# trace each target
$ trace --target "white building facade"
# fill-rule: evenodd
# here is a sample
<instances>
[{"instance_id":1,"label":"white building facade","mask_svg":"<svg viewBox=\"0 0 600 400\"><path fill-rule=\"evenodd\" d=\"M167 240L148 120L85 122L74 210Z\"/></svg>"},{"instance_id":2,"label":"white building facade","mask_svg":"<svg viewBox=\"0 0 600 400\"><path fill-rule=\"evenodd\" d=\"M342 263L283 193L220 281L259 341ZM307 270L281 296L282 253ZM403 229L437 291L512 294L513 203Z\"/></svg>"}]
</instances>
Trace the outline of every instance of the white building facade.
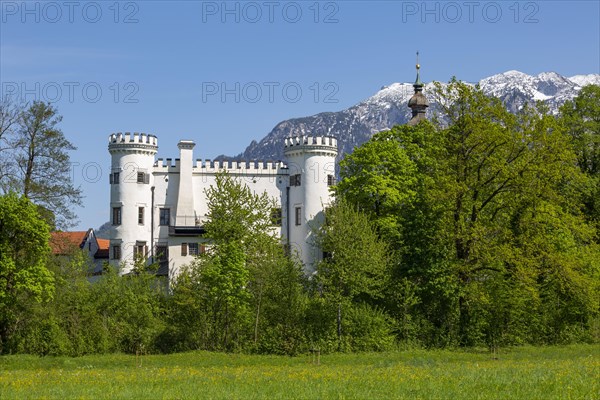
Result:
<instances>
[{"instance_id":1,"label":"white building facade","mask_svg":"<svg viewBox=\"0 0 600 400\"><path fill-rule=\"evenodd\" d=\"M156 159L158 140L156 136L136 133L110 134L108 149L111 155L110 190L110 214L112 226L110 233L110 264L121 267L120 274L130 273L136 257L153 259L160 262L159 274L175 277L180 267L189 263L210 244L210 239L204 235L204 223L207 219L208 207L205 190L215 184L216 174L225 170L232 177L247 185L254 192L260 194L266 192L278 206L273 210L275 231L280 234L282 240L302 262L306 273L312 273L323 254L313 243L313 231L323 220L323 211L332 200L330 186L334 183L337 140L331 137L315 137L307 136L287 138L283 144L285 160L276 162L268 161L224 162L194 159L193 152L195 145L194 141L182 140L178 143L179 158Z\"/></svg>"}]
</instances>

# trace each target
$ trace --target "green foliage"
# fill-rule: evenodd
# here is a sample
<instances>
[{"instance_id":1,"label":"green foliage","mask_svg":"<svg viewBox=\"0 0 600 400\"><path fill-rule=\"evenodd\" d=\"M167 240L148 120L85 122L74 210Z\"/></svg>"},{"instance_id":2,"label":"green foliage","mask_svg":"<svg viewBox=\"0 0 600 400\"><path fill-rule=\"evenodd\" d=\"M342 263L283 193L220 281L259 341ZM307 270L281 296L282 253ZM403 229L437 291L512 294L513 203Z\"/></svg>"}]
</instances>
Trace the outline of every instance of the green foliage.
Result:
<instances>
[{"instance_id":1,"label":"green foliage","mask_svg":"<svg viewBox=\"0 0 600 400\"><path fill-rule=\"evenodd\" d=\"M403 126L379 133L341 162L341 182L335 187L336 201L325 212L324 225L315 228L316 244L325 252L314 275L306 277L299 262L287 255L269 217L275 202L265 194L257 195L239 180L223 172L207 192L209 207L206 239L207 249L168 283L155 276L155 268L140 258L129 275L120 277L110 266L101 277L87 277L91 261L79 250L69 259L48 257L48 224L54 210L11 193L0 196L0 351L72 356L112 352L143 353L195 350L236 351L293 355L317 350L324 354L337 351L385 351L399 345L406 347L486 346L494 352L512 345L593 342L600 341L600 278L598 142L600 88L588 86L556 116L549 115L542 103L510 115L499 101L485 96L479 88L453 81L435 91L448 125L437 125L424 121L415 126ZM37 104L31 115L47 122L43 131L54 136L57 119L52 108ZM8 132L14 114L0 112L0 136ZM0 180L7 170L0 164ZM33 183L27 193L35 193Z\"/></svg>"},{"instance_id":2,"label":"green foliage","mask_svg":"<svg viewBox=\"0 0 600 400\"><path fill-rule=\"evenodd\" d=\"M0 197L0 353L9 351L8 342L21 320L28 315L30 307L36 303L47 301L52 297L54 290L52 274L47 269L46 262L49 251L49 234L47 224L40 218L36 207L26 197L18 197L14 192Z\"/></svg>"},{"instance_id":3,"label":"green foliage","mask_svg":"<svg viewBox=\"0 0 600 400\"><path fill-rule=\"evenodd\" d=\"M91 286L86 277L90 261L82 251L75 251L70 259L56 258L49 260L48 267L52 271L56 284L53 299L46 304L35 308L32 316L22 328L20 334L22 338L18 344L19 351L42 355L81 355L106 352L110 350L102 346L107 342L109 333L103 329L93 305L94 300Z\"/></svg>"},{"instance_id":4,"label":"green foliage","mask_svg":"<svg viewBox=\"0 0 600 400\"><path fill-rule=\"evenodd\" d=\"M403 222L402 208L409 206L415 202L423 186L432 182L423 171L431 171L435 166L437 154L427 152L437 148L439 139L432 125L424 123L416 127L406 126L396 126L390 130L375 134L369 142L357 148L340 162L340 173L343 178L335 188L336 195L347 200L352 204L359 205L360 210L368 214L375 223L381 236L385 238L393 245L398 246L403 240L401 229Z\"/></svg>"},{"instance_id":5,"label":"green foliage","mask_svg":"<svg viewBox=\"0 0 600 400\"><path fill-rule=\"evenodd\" d=\"M306 311L309 298L305 288L306 282L301 266L297 261L285 256L282 246L277 242L268 247L268 256L261 261L257 260L251 264L251 279L249 285L249 290L252 295L252 308L254 312L254 345L253 350L263 353L286 354L293 355L306 350L306 345L304 332Z\"/></svg>"},{"instance_id":6,"label":"green foliage","mask_svg":"<svg viewBox=\"0 0 600 400\"><path fill-rule=\"evenodd\" d=\"M374 309L369 308L369 304L377 304L383 297L385 288L388 283L391 259L388 245L377 236L376 229L367 216L345 200L338 200L327 209L325 215L325 222L316 233L316 242L326 256L318 263L315 278L315 284L324 301L319 310L320 319L325 318L331 322L321 326L322 331L315 335L321 343L318 347L329 350L332 339L331 327L337 325L337 350L381 350L389 347L386 343L390 341L391 336L385 328L387 320Z\"/></svg>"},{"instance_id":7,"label":"green foliage","mask_svg":"<svg viewBox=\"0 0 600 400\"><path fill-rule=\"evenodd\" d=\"M110 270L100 280L92 285L92 295L96 300L96 311L101 317L112 338L111 346L121 351L130 353L149 352L154 351L158 337L164 329L165 325L164 321L165 283L150 273L143 273L135 275L119 276Z\"/></svg>"},{"instance_id":8,"label":"green foliage","mask_svg":"<svg viewBox=\"0 0 600 400\"><path fill-rule=\"evenodd\" d=\"M55 107L48 103L36 101L26 108L16 108L5 102L0 104L0 151L4 150L3 158L17 167L5 167L6 173L1 172L4 167L0 166L0 188L5 194L10 189L22 194L41 207L42 215L51 226L67 227L72 224L75 217L71 209L72 205L81 205L81 190L73 185L69 152L76 149L64 136L58 125L62 119ZM3 141L8 145L5 149L1 148Z\"/></svg>"},{"instance_id":9,"label":"green foliage","mask_svg":"<svg viewBox=\"0 0 600 400\"><path fill-rule=\"evenodd\" d=\"M207 314L206 318L207 322L206 327L207 331L205 335L207 342L203 348L218 350L232 350L240 347L240 335L245 339L249 325L249 302L250 295L247 289L249 274L245 261L245 255L239 243L229 242L216 245L207 256L198 258L191 266L191 273L196 287L200 290L201 302L204 306L201 312Z\"/></svg>"},{"instance_id":10,"label":"green foliage","mask_svg":"<svg viewBox=\"0 0 600 400\"><path fill-rule=\"evenodd\" d=\"M342 348L347 352L364 351L384 351L391 350L394 346L396 341L396 337L393 331L394 324L392 320L384 311L379 308L373 307L363 303L345 309L345 315L342 320L343 344Z\"/></svg>"},{"instance_id":11,"label":"green foliage","mask_svg":"<svg viewBox=\"0 0 600 400\"><path fill-rule=\"evenodd\" d=\"M590 178L587 185L583 189L583 209L587 218L594 224L598 233L600 226L600 86L594 85L588 85L582 89L577 97L572 101L568 101L561 107L559 121L566 132L571 137L579 168ZM596 235L596 242L600 242L600 235Z\"/></svg>"},{"instance_id":12,"label":"green foliage","mask_svg":"<svg viewBox=\"0 0 600 400\"><path fill-rule=\"evenodd\" d=\"M254 194L247 185L223 172L216 176L215 185L206 189L206 196L209 207L207 215L208 220L205 224L206 236L217 244L228 242L243 243L244 249L251 249L256 239L255 233L263 234L268 232L271 225L270 211L274 206L274 201L267 196L266 192L261 195Z\"/></svg>"},{"instance_id":13,"label":"green foliage","mask_svg":"<svg viewBox=\"0 0 600 400\"><path fill-rule=\"evenodd\" d=\"M150 274L141 273L128 276L120 276L110 267L92 285L87 276L91 262L83 252L76 251L69 260L55 259L51 265L56 281L56 291L52 300L46 304L34 308L28 320L21 326L15 348L20 352L42 355L64 355L77 356L110 352L143 353L157 351L157 339L164 329L164 316L165 288L163 283Z\"/></svg>"},{"instance_id":14,"label":"green foliage","mask_svg":"<svg viewBox=\"0 0 600 400\"><path fill-rule=\"evenodd\" d=\"M318 264L315 278L324 296L336 303L347 301L351 302L360 300L372 302L382 297L389 273L390 258L388 245L379 239L374 228L366 216L344 200L339 200L326 210L326 222L317 233L317 244L327 256Z\"/></svg>"},{"instance_id":15,"label":"green foliage","mask_svg":"<svg viewBox=\"0 0 600 400\"><path fill-rule=\"evenodd\" d=\"M302 275L298 266L284 255L280 241L271 231L270 211L274 203L266 194L256 195L245 185L224 173L217 175L216 185L207 190L209 205L208 221L205 226L211 242L207 253L199 257L175 279L172 285L173 295L170 303L172 322L175 331L180 331L175 348L186 349L235 350L243 349L264 352L269 351L289 354L297 352L301 341L301 321L304 298L301 283Z\"/></svg>"},{"instance_id":16,"label":"green foliage","mask_svg":"<svg viewBox=\"0 0 600 400\"><path fill-rule=\"evenodd\" d=\"M453 81L445 87L438 85L435 91L448 124L436 128L426 122L413 127L399 127L380 133L344 160L341 167L342 179L336 189L339 196L367 211L378 227L379 235L396 250L395 270L387 290L387 307L401 325L401 338L436 345L502 345L529 342L561 342L562 332L587 332L598 314L598 247L591 242L596 233L580 212L590 180L576 164L591 165L589 152L596 147L588 140L578 155L572 151L572 134L565 133L567 123L547 114L543 104L534 109L526 107L516 115L510 114L497 99L486 97L479 88ZM575 103L579 105L577 113L568 105L564 108L585 122L585 132L595 129L597 101L589 100L593 89L587 89Z\"/></svg>"}]
</instances>

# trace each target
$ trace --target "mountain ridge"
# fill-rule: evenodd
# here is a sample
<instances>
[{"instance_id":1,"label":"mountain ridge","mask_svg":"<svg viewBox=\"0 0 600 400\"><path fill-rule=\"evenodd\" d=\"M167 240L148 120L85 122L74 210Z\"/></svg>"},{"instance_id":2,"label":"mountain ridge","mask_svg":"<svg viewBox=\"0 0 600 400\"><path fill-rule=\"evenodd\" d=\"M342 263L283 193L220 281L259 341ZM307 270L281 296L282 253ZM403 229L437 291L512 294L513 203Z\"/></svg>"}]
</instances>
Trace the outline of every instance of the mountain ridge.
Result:
<instances>
[{"instance_id":1,"label":"mountain ridge","mask_svg":"<svg viewBox=\"0 0 600 400\"><path fill-rule=\"evenodd\" d=\"M412 83L392 83L381 88L378 92L353 106L336 112L324 112L308 116L288 119L280 122L264 137L260 141L253 140L242 153L234 157L222 156L217 158L224 160L276 160L283 159L283 150L281 144L285 137L301 135L322 136L333 136L337 138L341 157L369 139L375 133L389 129L395 125L404 124L410 119L411 111L408 107L408 101L414 92ZM589 74L566 77L554 72L543 72L537 75L529 75L515 70L511 70L482 79L478 82L484 93L500 98L511 112L516 112L526 104L539 100L545 102L553 113L557 113L560 106L566 101L574 98L582 87L588 84L600 84L600 74ZM427 114L429 118L436 108L435 100L432 95L433 82L425 84L423 92L430 104Z\"/></svg>"}]
</instances>

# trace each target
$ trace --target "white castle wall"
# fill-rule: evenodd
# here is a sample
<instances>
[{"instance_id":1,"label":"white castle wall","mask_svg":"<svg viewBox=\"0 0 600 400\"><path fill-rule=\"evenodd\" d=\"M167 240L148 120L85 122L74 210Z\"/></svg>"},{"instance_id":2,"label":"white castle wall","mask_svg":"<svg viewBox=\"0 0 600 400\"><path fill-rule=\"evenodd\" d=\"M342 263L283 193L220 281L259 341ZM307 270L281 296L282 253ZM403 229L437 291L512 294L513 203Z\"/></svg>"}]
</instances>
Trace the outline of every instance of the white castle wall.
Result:
<instances>
[{"instance_id":1,"label":"white castle wall","mask_svg":"<svg viewBox=\"0 0 600 400\"><path fill-rule=\"evenodd\" d=\"M138 224L138 207L144 207L147 215L150 208L151 190L153 183L153 171L154 157L158 149L158 144L156 136L136 133L110 134L109 141L109 150L112 159L111 166L111 174L119 172L119 184L111 184L110 218L113 225L110 233L112 253L112 245L121 244L122 260L133 261L133 247L137 241L145 242L150 246L150 224L146 223L142 225ZM121 208L121 224L115 224L113 220L113 210L116 206ZM137 172L142 172L149 175L148 183L137 183ZM128 262L124 267L122 273L128 273L132 266L132 262Z\"/></svg>"},{"instance_id":2,"label":"white castle wall","mask_svg":"<svg viewBox=\"0 0 600 400\"><path fill-rule=\"evenodd\" d=\"M315 264L322 258L322 253L314 244L314 231L323 221L323 210L331 203L331 196L328 185L328 176L335 176L335 158L337 154L337 140L334 138L305 136L286 139L284 153L288 162L290 176L301 174L300 186L291 186L289 190L289 198L288 211L290 215L289 234L289 244L305 265L305 270L310 273L314 272ZM296 221L296 208L300 209L300 220Z\"/></svg>"},{"instance_id":3,"label":"white castle wall","mask_svg":"<svg viewBox=\"0 0 600 400\"><path fill-rule=\"evenodd\" d=\"M288 166L282 162L226 162L193 160L194 143L190 141L179 142L180 158L153 161L158 147L156 137L149 135L110 135L109 150L112 156L113 170L125 171L136 179L138 171L150 171L149 185L130 182L111 186L111 208L120 205L122 209L122 224L114 226L111 232L111 263L119 265L119 260L112 260L112 244L121 244L123 249L121 262L130 262L133 256L132 247L137 241L152 242L150 228L153 214L154 225L153 236L155 245L167 245L169 249L169 276L175 276L181 266L192 261L194 257L189 254L183 257L181 249L182 243L208 243L209 239L198 236L176 236L171 233L172 227L160 225L160 208L170 209L170 225L190 227L204 224L208 208L205 190L215 185L217 173L224 170L259 194L266 192L282 210L282 226L274 228L274 233L279 234L285 242L289 242L304 264L307 272L313 272L315 262L320 258L320 252L312 251L310 226L321 221L323 207L331 200L327 184L327 175L333 175L335 158L337 154L337 143L335 139L305 137L285 140L285 153L289 161ZM301 226L294 226L294 206L300 206L304 212ZM141 227L137 222L137 209L140 205L147 208L145 224ZM289 187L289 174L302 174L302 186ZM152 199L151 187L154 187L154 208L151 207ZM124 267L122 273L128 273L130 268Z\"/></svg>"}]
</instances>

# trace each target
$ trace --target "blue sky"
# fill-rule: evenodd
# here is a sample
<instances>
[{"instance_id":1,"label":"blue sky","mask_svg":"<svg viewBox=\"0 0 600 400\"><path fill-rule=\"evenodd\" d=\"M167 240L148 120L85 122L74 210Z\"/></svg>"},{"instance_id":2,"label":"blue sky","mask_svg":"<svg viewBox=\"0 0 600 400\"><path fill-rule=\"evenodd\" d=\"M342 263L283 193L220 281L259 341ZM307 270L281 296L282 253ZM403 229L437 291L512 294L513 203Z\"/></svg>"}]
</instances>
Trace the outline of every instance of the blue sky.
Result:
<instances>
[{"instance_id":1,"label":"blue sky","mask_svg":"<svg viewBox=\"0 0 600 400\"><path fill-rule=\"evenodd\" d=\"M344 109L370 96L386 84L414 81L415 50L421 53L422 79L447 81L453 76L469 82L512 69L534 74L551 70L567 76L600 72L600 7L598 1L458 1L454 2L390 1L228 1L71 1L0 1L0 6L0 78L2 94L13 93L29 101L36 99L54 102L63 118L62 131L79 148L72 155L74 182L85 190L84 208L77 209L78 228L97 227L108 219L109 200L107 136L114 131L148 132L159 136L159 157L177 157L177 141L182 138L196 140L196 158L212 158L220 154L236 155L254 139L261 139L282 119Z\"/></svg>"}]
</instances>

